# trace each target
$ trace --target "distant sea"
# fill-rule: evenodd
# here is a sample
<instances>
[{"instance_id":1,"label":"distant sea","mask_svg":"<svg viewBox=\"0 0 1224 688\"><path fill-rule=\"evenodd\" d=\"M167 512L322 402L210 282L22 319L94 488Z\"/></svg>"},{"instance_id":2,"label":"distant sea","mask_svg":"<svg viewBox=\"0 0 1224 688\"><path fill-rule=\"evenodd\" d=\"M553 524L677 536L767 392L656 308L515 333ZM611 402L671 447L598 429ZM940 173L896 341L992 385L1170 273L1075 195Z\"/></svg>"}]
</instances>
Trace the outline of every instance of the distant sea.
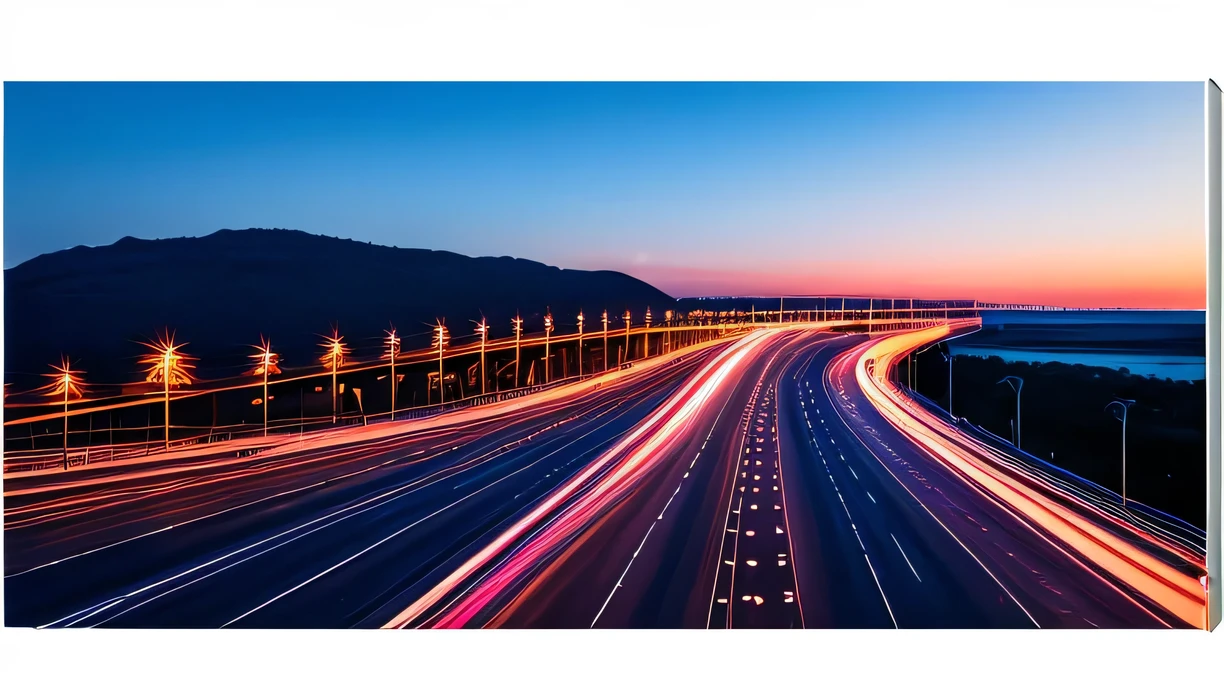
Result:
<instances>
[{"instance_id":1,"label":"distant sea","mask_svg":"<svg viewBox=\"0 0 1224 688\"><path fill-rule=\"evenodd\" d=\"M1206 316L1205 311L1078 311L1056 312L984 312L982 331L951 341L951 348L955 354L989 357L998 356L1009 362L1058 362L1129 370L1130 374L1191 381L1205 379L1205 350Z\"/></svg>"}]
</instances>

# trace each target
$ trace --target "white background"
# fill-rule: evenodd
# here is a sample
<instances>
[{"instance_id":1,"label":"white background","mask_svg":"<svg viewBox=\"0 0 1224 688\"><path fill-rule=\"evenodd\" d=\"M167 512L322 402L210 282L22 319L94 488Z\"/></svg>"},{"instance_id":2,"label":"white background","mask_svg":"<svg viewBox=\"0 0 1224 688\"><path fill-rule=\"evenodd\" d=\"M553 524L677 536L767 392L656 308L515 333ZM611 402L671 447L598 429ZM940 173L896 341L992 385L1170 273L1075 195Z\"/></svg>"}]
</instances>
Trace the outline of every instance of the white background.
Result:
<instances>
[{"instance_id":1,"label":"white background","mask_svg":"<svg viewBox=\"0 0 1224 688\"><path fill-rule=\"evenodd\" d=\"M789 80L1224 80L1223 3L1193 2L844 2L572 2L555 1L319 2L160 2L30 0L4 3L0 21L0 76L5 80L448 80L452 79ZM5 629L0 639L0 680L9 686L230 685L615 685L620 686L959 685L1204 686L1220 682L1224 632L887 631L727 632L552 632L60 631Z\"/></svg>"}]
</instances>

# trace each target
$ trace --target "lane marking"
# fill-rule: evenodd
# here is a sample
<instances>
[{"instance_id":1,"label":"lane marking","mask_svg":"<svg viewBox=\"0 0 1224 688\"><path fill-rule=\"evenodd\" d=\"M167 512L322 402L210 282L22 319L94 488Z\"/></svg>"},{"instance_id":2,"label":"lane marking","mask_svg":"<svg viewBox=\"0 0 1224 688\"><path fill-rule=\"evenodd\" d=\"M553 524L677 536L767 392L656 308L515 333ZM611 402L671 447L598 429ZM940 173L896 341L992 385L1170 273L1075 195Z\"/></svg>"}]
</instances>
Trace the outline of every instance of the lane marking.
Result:
<instances>
[{"instance_id":1,"label":"lane marking","mask_svg":"<svg viewBox=\"0 0 1224 688\"><path fill-rule=\"evenodd\" d=\"M890 538L891 536L898 549L901 553L907 564L920 583L921 579L899 543L894 535L890 532Z\"/></svg>"}]
</instances>

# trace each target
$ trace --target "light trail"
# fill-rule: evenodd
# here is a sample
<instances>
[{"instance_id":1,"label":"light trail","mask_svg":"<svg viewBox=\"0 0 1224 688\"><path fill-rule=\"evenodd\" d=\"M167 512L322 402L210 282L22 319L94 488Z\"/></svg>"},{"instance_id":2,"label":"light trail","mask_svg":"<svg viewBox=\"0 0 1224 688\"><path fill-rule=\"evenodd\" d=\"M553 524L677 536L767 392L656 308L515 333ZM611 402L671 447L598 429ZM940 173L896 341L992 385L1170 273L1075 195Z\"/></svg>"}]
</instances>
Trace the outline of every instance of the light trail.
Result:
<instances>
[{"instance_id":1,"label":"light trail","mask_svg":"<svg viewBox=\"0 0 1224 688\"><path fill-rule=\"evenodd\" d=\"M1006 507L1022 523L1055 539L1064 551L1072 550L1078 563L1083 558L1185 622L1202 628L1205 623L1205 593L1198 581L1102 526L1102 521L1184 558L1185 551L1106 513L1074 495L1048 483L1038 484L1033 475L1023 474L992 458L995 452L953 428L924 408L907 404L899 390L889 380L890 368L911 350L952 335L953 327L945 325L915 332L885 336L853 351L855 380L875 408L892 425L981 494Z\"/></svg>"},{"instance_id":2,"label":"light trail","mask_svg":"<svg viewBox=\"0 0 1224 688\"><path fill-rule=\"evenodd\" d=\"M386 623L384 627L406 627L452 594L472 574L491 563L507 547L541 523L555 510L576 494L592 478L606 468L610 468L602 478L561 511L523 547L496 567L496 571L468 593L450 603L433 625L440 627L463 627L520 576L534 567L549 550L586 525L644 476L663 453L662 448L680 435L708 399L751 353L768 339L772 333L759 331L743 337L721 352L660 408L619 442L528 514L402 612Z\"/></svg>"},{"instance_id":3,"label":"light trail","mask_svg":"<svg viewBox=\"0 0 1224 688\"><path fill-rule=\"evenodd\" d=\"M443 481L463 475L492 461L544 432L560 427L583 414L579 414L532 431L518 439L507 441L492 449L482 449L480 453L462 462L412 480L407 483L326 514L190 568L184 571L61 618L43 626L76 625L128 601L136 602L93 624L103 624L171 594L350 519L383 507ZM620 416L615 416L509 474L479 488L396 532L397 536L485 490L553 456L582 439L598 431ZM359 555L354 555L229 622L233 623L355 559ZM588 420L595 421L617 410L623 403L612 398ZM140 600L142 595L177 582L176 586ZM390 540L394 535L377 542L358 553L363 554ZM454 446L439 453L444 454L459 448ZM559 438L540 446L545 448ZM245 553L244 558L228 561Z\"/></svg>"},{"instance_id":4,"label":"light trail","mask_svg":"<svg viewBox=\"0 0 1224 688\"><path fill-rule=\"evenodd\" d=\"M189 525L316 489L333 486L375 470L391 467L399 468L437 461L475 440L477 444L476 452L503 451L519 446L546 432L583 418L593 419L631 399L646 398L651 390L662 390L688 368L658 368L659 380L651 376L627 378L625 384L636 384L633 395L619 384L602 387L603 394L594 394L581 406L575 406L573 399L561 399L509 416L487 418L475 423L463 423L455 427L429 428L334 450L326 443L303 454L296 453L270 460L261 458L258 464L218 475L212 474L127 490L107 489L78 498L37 502L17 511L34 510L36 523L13 524L13 507L6 515L6 526L17 528L48 523L55 518L81 517L92 510L119 509L140 498L160 497L158 507L163 506L171 492L197 488L214 490L228 481L250 479L267 474L266 484L273 479L272 472L286 473L268 486L274 491L258 498L189 518L163 523L181 511L198 511L202 504L197 500L187 501L182 508L160 508L151 514L141 514L137 520L154 523L147 531L30 566L4 577L10 578L67 562ZM499 446L493 441L481 447L485 434L523 426L522 435ZM425 449L404 454L402 449L425 441L448 448L420 458ZM335 471L351 465L359 466L353 470L313 478L304 470ZM290 479L304 476L311 481L292 489L276 489ZM80 500L102 503L83 510L67 509L65 505ZM392 452L392 458L363 467L359 464ZM464 465L445 465L436 469L441 476ZM38 509L64 509L50 514L38 515ZM403 424L405 428L414 427L412 422ZM80 531L71 537L81 538Z\"/></svg>"},{"instance_id":5,"label":"light trail","mask_svg":"<svg viewBox=\"0 0 1224 688\"><path fill-rule=\"evenodd\" d=\"M843 355L840 359L831 360L825 371L830 384L822 386L829 404L839 416L847 429L859 440L862 445L893 478L930 517L937 524L964 550L1038 629L1042 627L1033 615L965 543L941 520L931 510L901 479L858 433L843 413L839 404L834 401L831 391L835 378L834 368L852 360L852 356ZM838 391L843 400L853 409L845 394L844 388L839 385ZM877 501L872 497L873 504Z\"/></svg>"}]
</instances>

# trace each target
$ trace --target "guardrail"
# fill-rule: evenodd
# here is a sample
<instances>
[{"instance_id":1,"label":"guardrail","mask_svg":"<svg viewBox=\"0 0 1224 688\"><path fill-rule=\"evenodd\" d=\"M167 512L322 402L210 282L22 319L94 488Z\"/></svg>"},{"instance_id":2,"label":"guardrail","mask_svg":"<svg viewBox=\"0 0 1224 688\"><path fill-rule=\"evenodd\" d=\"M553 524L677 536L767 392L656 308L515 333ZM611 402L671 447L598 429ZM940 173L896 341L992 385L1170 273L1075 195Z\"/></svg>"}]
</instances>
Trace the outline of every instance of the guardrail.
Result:
<instances>
[{"instance_id":1,"label":"guardrail","mask_svg":"<svg viewBox=\"0 0 1224 688\"><path fill-rule=\"evenodd\" d=\"M69 448L66 459L63 449L12 450L4 452L3 473L13 473L89 465L146 456L163 452L165 443L161 438L148 441ZM594 378L594 374L509 390L492 392L443 403L395 410L394 421L412 420L436 416L450 411L506 401ZM278 420L270 422L267 435L279 437L340 427L392 421L392 411L388 411L372 414L348 413L333 424L331 416ZM208 430L188 437L173 439L170 443L170 451L233 440L261 437L264 433L262 425L244 424L218 427L173 425L172 430L203 429ZM147 428L123 428L129 432L148 430L161 431L162 426ZM618 368L624 370L631 368L634 363L628 362ZM238 452L252 450L245 448Z\"/></svg>"},{"instance_id":2,"label":"guardrail","mask_svg":"<svg viewBox=\"0 0 1224 688\"><path fill-rule=\"evenodd\" d=\"M4 452L3 473L87 465L145 456L165 451L164 425L148 426L88 429L68 428L68 449L51 447L35 448L39 441L55 437L63 438L63 432L31 433L23 437L6 436L5 443L8 447L28 441L30 449L11 448ZM679 327L645 327L631 330L631 335L661 336L666 341L650 359L672 356L675 363L684 358L683 350L702 342L747 332L757 328L788 327L807 324L831 329L866 326L871 333L930 326L940 322L934 318L884 317L872 320L851 312L837 314L846 319L830 320L831 312L804 311L787 313L795 319L775 322L690 324ZM404 420L424 418L455 410L505 401L594 377L589 374L564 378L550 383L474 395L442 403L395 409L394 420ZM170 451L218 442L259 437L265 434L263 423L245 424L227 426L171 425ZM268 419L266 435L281 436L374 422L383 422L392 418L391 410L369 413L360 411L343 413L335 423L330 413L326 416ZM68 417L100 413L134 404L163 404L159 394L131 396L125 404L119 396L103 401L103 406L69 407ZM60 404L39 405L50 412L33 417L6 420L4 426L41 423L54 427L65 415ZM170 396L175 403L192 397L258 387L259 383L245 379L235 386L193 390ZM92 438L112 432L149 433L149 439L137 442L92 444ZM341 375L389 366L387 361L342 368ZM331 374L311 374L303 376L281 378L268 381L273 386ZM552 338L553 345L577 340L577 335L562 335ZM636 361L626 361L610 369L631 369ZM84 436L86 446L71 446ZM598 339L602 333L585 335L588 340ZM612 336L624 337L623 331ZM457 348L451 355L460 355ZM535 338L529 343L540 344Z\"/></svg>"},{"instance_id":3,"label":"guardrail","mask_svg":"<svg viewBox=\"0 0 1224 688\"><path fill-rule=\"evenodd\" d=\"M1186 548L1201 556L1206 556L1207 538L1205 531L1182 519L1146 504L1128 498L1126 508L1121 507L1121 495L1115 491L1014 446L1009 440L1000 436L962 416L955 416L926 396L903 385L895 386L908 398L975 439L989 446L1004 463L1015 469L1030 473L1051 484L1074 493L1092 502L1098 508L1115 517L1127 521L1149 533Z\"/></svg>"}]
</instances>

